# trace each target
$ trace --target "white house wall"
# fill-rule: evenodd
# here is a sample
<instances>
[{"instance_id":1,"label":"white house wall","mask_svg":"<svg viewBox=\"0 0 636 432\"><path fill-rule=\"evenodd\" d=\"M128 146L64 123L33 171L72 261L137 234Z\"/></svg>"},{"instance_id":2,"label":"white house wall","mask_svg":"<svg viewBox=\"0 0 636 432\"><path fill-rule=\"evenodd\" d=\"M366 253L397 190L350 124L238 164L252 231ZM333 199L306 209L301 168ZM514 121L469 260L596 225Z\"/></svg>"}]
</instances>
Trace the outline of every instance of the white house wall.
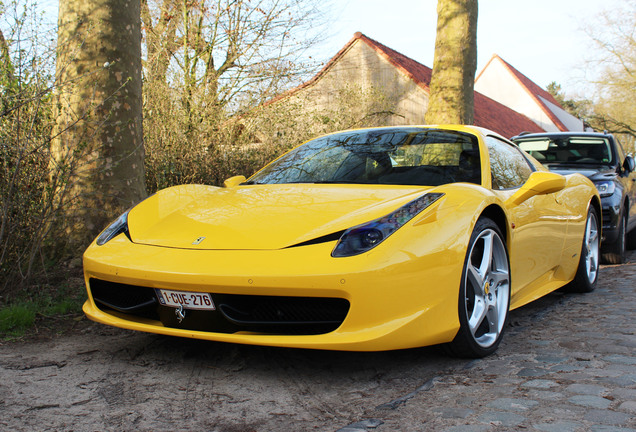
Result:
<instances>
[{"instance_id":1,"label":"white house wall","mask_svg":"<svg viewBox=\"0 0 636 432\"><path fill-rule=\"evenodd\" d=\"M475 90L516 111L523 114L546 131L551 132L558 132L559 129L542 109L537 102L517 80L499 59L495 59L482 72L475 83Z\"/></svg>"}]
</instances>

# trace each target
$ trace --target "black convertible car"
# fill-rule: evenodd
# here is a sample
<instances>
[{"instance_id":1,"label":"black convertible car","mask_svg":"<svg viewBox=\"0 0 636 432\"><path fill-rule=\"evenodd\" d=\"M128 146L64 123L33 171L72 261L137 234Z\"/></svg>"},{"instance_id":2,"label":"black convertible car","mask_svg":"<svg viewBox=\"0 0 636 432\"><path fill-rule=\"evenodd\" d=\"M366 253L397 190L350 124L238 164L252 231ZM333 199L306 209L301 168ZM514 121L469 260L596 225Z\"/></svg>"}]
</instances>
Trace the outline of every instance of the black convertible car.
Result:
<instances>
[{"instance_id":1,"label":"black convertible car","mask_svg":"<svg viewBox=\"0 0 636 432\"><path fill-rule=\"evenodd\" d=\"M602 257L608 263L618 264L624 261L626 248L636 249L636 178L634 157L626 155L621 145L613 135L606 133L576 132L551 133L522 134L511 138L514 142L552 171L562 174L577 172L585 175L593 181L601 195L603 228Z\"/></svg>"}]
</instances>

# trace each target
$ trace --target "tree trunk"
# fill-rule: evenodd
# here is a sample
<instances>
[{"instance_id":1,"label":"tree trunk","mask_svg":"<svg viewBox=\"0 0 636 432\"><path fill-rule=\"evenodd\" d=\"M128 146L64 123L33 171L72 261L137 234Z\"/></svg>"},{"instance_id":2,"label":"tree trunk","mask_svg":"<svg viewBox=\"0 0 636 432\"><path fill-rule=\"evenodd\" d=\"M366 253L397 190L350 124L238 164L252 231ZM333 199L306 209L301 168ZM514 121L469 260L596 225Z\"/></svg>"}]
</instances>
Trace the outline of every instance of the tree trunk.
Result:
<instances>
[{"instance_id":1,"label":"tree trunk","mask_svg":"<svg viewBox=\"0 0 636 432\"><path fill-rule=\"evenodd\" d=\"M472 124L474 120L474 79L476 70L477 58L476 36L477 26L478 4L477 0L438 0L438 17L434 64L430 88L430 97L425 120L427 124Z\"/></svg>"},{"instance_id":2,"label":"tree trunk","mask_svg":"<svg viewBox=\"0 0 636 432\"><path fill-rule=\"evenodd\" d=\"M57 122L53 133L52 150L54 168L64 179L65 187L60 191L65 201L65 225L71 246L78 248L86 246L93 237L124 210L146 197L144 177L144 155L142 122L140 0L59 0L58 43L56 73Z\"/></svg>"}]
</instances>

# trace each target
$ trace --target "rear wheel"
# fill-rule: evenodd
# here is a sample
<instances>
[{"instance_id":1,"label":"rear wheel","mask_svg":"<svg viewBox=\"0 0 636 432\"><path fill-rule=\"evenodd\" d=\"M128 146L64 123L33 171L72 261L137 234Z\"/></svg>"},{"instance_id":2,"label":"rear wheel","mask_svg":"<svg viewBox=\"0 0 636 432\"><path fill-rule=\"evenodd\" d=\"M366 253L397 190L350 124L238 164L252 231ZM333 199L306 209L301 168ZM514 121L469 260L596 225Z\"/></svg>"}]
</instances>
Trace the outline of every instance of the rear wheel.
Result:
<instances>
[{"instance_id":1,"label":"rear wheel","mask_svg":"<svg viewBox=\"0 0 636 432\"><path fill-rule=\"evenodd\" d=\"M624 210L619 216L618 229L618 236L615 242L611 244L603 246L602 253L603 262L604 261L610 264L620 264L625 261L626 251L626 228L627 218Z\"/></svg>"},{"instance_id":2,"label":"rear wheel","mask_svg":"<svg viewBox=\"0 0 636 432\"><path fill-rule=\"evenodd\" d=\"M577 272L573 281L565 287L566 291L575 292L590 292L595 289L598 277L599 265L599 247L600 241L598 219L597 213L594 207L590 207L588 212L582 248Z\"/></svg>"},{"instance_id":3,"label":"rear wheel","mask_svg":"<svg viewBox=\"0 0 636 432\"><path fill-rule=\"evenodd\" d=\"M497 348L502 338L508 316L510 297L509 260L506 246L498 227L490 218L480 218L472 233L464 265L458 305L460 328L455 338L448 347L451 354L461 357L479 358L493 353Z\"/></svg>"}]
</instances>

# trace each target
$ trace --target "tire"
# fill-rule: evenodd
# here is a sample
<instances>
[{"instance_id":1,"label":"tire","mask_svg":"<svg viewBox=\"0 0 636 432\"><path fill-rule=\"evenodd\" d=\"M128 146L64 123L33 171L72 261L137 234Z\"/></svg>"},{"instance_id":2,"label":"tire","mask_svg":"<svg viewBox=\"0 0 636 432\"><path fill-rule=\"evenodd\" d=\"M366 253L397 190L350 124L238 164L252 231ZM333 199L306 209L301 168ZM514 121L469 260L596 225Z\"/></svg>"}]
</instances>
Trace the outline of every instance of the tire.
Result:
<instances>
[{"instance_id":1,"label":"tire","mask_svg":"<svg viewBox=\"0 0 636 432\"><path fill-rule=\"evenodd\" d=\"M501 341L507 323L510 301L510 270L507 248L498 226L490 218L480 218L477 222L470 239L464 264L459 294L458 308L460 328L453 341L448 344L448 351L453 355L458 357L479 358L484 357L496 351Z\"/></svg>"},{"instance_id":2,"label":"tire","mask_svg":"<svg viewBox=\"0 0 636 432\"><path fill-rule=\"evenodd\" d=\"M626 248L630 250L632 250L636 249L636 227L626 234Z\"/></svg>"},{"instance_id":3,"label":"tire","mask_svg":"<svg viewBox=\"0 0 636 432\"><path fill-rule=\"evenodd\" d=\"M594 207L590 207L588 212L580 259L574 280L564 287L566 291L583 293L592 292L596 287L599 270L599 248L600 242L598 216Z\"/></svg>"},{"instance_id":4,"label":"tire","mask_svg":"<svg viewBox=\"0 0 636 432\"><path fill-rule=\"evenodd\" d=\"M619 217L618 235L616 241L608 245L603 245L602 256L603 261L610 264L622 264L626 258L626 229L627 219L624 209Z\"/></svg>"}]
</instances>

